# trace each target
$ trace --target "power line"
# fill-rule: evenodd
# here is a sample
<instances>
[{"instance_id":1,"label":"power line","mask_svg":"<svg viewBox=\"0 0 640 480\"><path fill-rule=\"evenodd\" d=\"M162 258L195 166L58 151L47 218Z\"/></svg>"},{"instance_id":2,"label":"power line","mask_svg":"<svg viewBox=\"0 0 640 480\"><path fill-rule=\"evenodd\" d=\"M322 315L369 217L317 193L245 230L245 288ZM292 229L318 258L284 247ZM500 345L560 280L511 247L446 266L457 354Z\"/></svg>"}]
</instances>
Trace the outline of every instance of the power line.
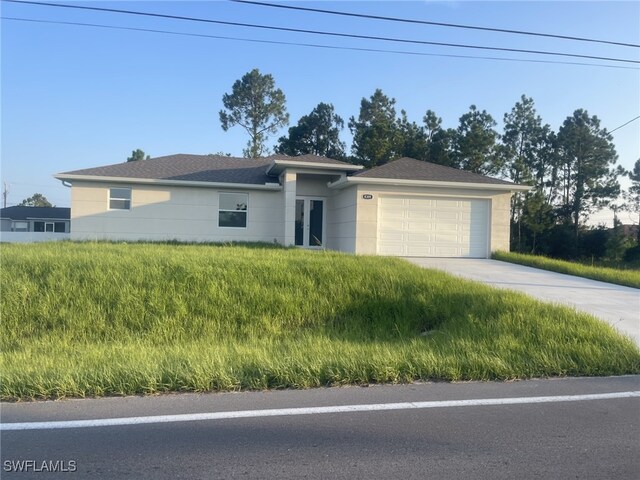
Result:
<instances>
[{"instance_id":1,"label":"power line","mask_svg":"<svg viewBox=\"0 0 640 480\"><path fill-rule=\"evenodd\" d=\"M19 0L1 0L7 2L44 6L116 13L159 18L165 18L206 23L281 31L339 37L386 41L410 44L431 45L449 47L500 51L569 57L640 64L640 61L635 60L555 52L497 47L493 47L474 45L404 39L332 32L254 24L207 19L127 10L83 6Z\"/></svg>"},{"instance_id":2,"label":"power line","mask_svg":"<svg viewBox=\"0 0 640 480\"><path fill-rule=\"evenodd\" d=\"M445 27L467 29L524 35L544 37L587 42L599 43L640 48L640 45L613 41L596 39L583 37L578 37L527 31L507 29L448 23L393 17L330 10L260 2L249 0L230 0L231 2L255 5L300 11L304 11L351 17L363 18L406 23L439 26Z\"/></svg>"},{"instance_id":3,"label":"power line","mask_svg":"<svg viewBox=\"0 0 640 480\"><path fill-rule=\"evenodd\" d=\"M634 118L619 126L608 132L610 134L623 127L631 123L636 120L640 119L640 116L638 116Z\"/></svg>"},{"instance_id":4,"label":"power line","mask_svg":"<svg viewBox=\"0 0 640 480\"><path fill-rule=\"evenodd\" d=\"M3 20L75 26L134 31L181 36L206 38L257 43L293 46L328 49L335 50L360 51L364 52L397 54L419 56L490 60L516 62L587 66L633 70L640 70L639 68L617 65L613 65L578 62L510 58L465 55L443 54L394 50L326 45L320 44L265 40L236 37L170 31L164 30L86 23L32 19L15 17L0 17Z\"/></svg>"}]
</instances>

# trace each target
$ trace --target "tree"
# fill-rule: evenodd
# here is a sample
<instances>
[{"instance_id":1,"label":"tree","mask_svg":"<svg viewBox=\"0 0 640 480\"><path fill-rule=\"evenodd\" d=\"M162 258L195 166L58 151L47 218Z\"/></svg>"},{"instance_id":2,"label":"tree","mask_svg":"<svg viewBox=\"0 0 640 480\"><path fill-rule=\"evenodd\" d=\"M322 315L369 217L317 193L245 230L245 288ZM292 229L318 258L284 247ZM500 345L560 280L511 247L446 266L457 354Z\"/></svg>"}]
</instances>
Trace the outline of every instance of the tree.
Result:
<instances>
[{"instance_id":1,"label":"tree","mask_svg":"<svg viewBox=\"0 0 640 480\"><path fill-rule=\"evenodd\" d=\"M630 188L630 193L640 196L640 158L635 162L633 170L628 172L629 177L632 181L632 185Z\"/></svg>"},{"instance_id":2,"label":"tree","mask_svg":"<svg viewBox=\"0 0 640 480\"><path fill-rule=\"evenodd\" d=\"M218 112L222 128L225 131L236 125L240 125L249 133L250 139L247 143L247 148L243 150L243 154L248 157L255 158L261 156L267 152L265 143L270 133L276 133L278 129L288 124L289 118L286 108L286 99L284 93L275 87L275 82L271 74L262 75L258 69L253 69L233 84L231 93L224 94L222 99L225 110Z\"/></svg>"},{"instance_id":3,"label":"tree","mask_svg":"<svg viewBox=\"0 0 640 480\"><path fill-rule=\"evenodd\" d=\"M503 165L503 171L509 179L518 184L526 184L534 186L534 191L526 194L518 192L512 195L511 202L511 222L517 250L522 251L522 227L526 226L533 235L533 250L538 235L544 233L543 224L547 229L552 227L553 222L546 222L539 223L539 212L549 213L552 207L547 208L542 204L545 200L544 192L552 161L550 127L542 124L541 117L536 114L533 99L522 95L520 101L516 103L511 112L504 115L504 132L500 149ZM530 213L523 216L527 201L533 202L527 209Z\"/></svg>"},{"instance_id":4,"label":"tree","mask_svg":"<svg viewBox=\"0 0 640 480\"><path fill-rule=\"evenodd\" d=\"M423 118L424 127L424 131L427 143L426 160L430 162L452 167L456 166L452 153L453 142L456 132L454 129L442 129L442 119L435 114L432 110L427 110Z\"/></svg>"},{"instance_id":5,"label":"tree","mask_svg":"<svg viewBox=\"0 0 640 480\"><path fill-rule=\"evenodd\" d=\"M558 173L559 190L561 195L559 213L564 222L572 225L577 239L581 219L587 216L593 207L606 205L620 194L620 187L617 181L617 173L613 166L617 160L617 156L611 135L605 129L601 129L599 119L595 116L590 117L587 111L579 109L566 119L560 128L557 136L559 160Z\"/></svg>"},{"instance_id":6,"label":"tree","mask_svg":"<svg viewBox=\"0 0 640 480\"><path fill-rule=\"evenodd\" d=\"M135 149L137 150L133 150L131 156L127 158L127 162L137 161L142 160L149 160L151 156L147 155L145 159L145 153L144 151L140 149Z\"/></svg>"},{"instance_id":7,"label":"tree","mask_svg":"<svg viewBox=\"0 0 640 480\"><path fill-rule=\"evenodd\" d=\"M288 136L280 137L275 148L276 153L284 154L292 156L308 154L313 154L336 159L345 159L345 143L340 140L339 135L344 126L343 118L336 114L333 105L320 102L308 115L301 117L296 125L288 129Z\"/></svg>"},{"instance_id":8,"label":"tree","mask_svg":"<svg viewBox=\"0 0 640 480\"><path fill-rule=\"evenodd\" d=\"M613 206L614 215L613 228L608 232L609 234L606 244L606 254L607 259L616 263L621 262L624 257L627 250L633 247L633 242L631 238L623 234L622 224L617 215L619 208Z\"/></svg>"},{"instance_id":9,"label":"tree","mask_svg":"<svg viewBox=\"0 0 640 480\"><path fill-rule=\"evenodd\" d=\"M638 215L638 223L640 226L640 158L635 162L633 170L623 173L631 179L631 185L628 190L629 191L623 193L623 197L625 202L623 209ZM640 246L640 228L636 239L639 246Z\"/></svg>"},{"instance_id":10,"label":"tree","mask_svg":"<svg viewBox=\"0 0 640 480\"><path fill-rule=\"evenodd\" d=\"M384 164L396 157L400 135L396 121L395 100L386 96L380 89L376 89L370 99L362 98L358 120L351 116L348 126L353 136L352 151L354 155L354 162L369 167L373 167Z\"/></svg>"},{"instance_id":11,"label":"tree","mask_svg":"<svg viewBox=\"0 0 640 480\"><path fill-rule=\"evenodd\" d=\"M544 194L538 190L528 197L523 203L521 217L518 223L524 226L527 231L531 233L531 253L536 254L537 245L537 241L540 236L548 232L555 225L555 219L552 206L546 202ZM521 250L521 240L519 236L517 238L518 246Z\"/></svg>"},{"instance_id":12,"label":"tree","mask_svg":"<svg viewBox=\"0 0 640 480\"><path fill-rule=\"evenodd\" d=\"M406 111L402 110L401 116L397 121L398 144L396 149L399 157L408 157L423 161L428 160L429 150L429 140L425 128L413 122L408 120Z\"/></svg>"},{"instance_id":13,"label":"tree","mask_svg":"<svg viewBox=\"0 0 640 480\"><path fill-rule=\"evenodd\" d=\"M35 193L34 195L23 200L18 206L39 207L54 207L54 205L49 202L47 198L43 195L39 193Z\"/></svg>"},{"instance_id":14,"label":"tree","mask_svg":"<svg viewBox=\"0 0 640 480\"><path fill-rule=\"evenodd\" d=\"M496 141L499 136L493 128L497 125L491 115L484 110L479 111L475 105L471 105L469 112L460 117L459 124L454 141L454 150L453 155L457 165L462 169L481 174L489 175L498 173L500 169L499 159L496 149Z\"/></svg>"},{"instance_id":15,"label":"tree","mask_svg":"<svg viewBox=\"0 0 640 480\"><path fill-rule=\"evenodd\" d=\"M429 109L424 113L423 122L425 126L427 138L428 141L432 141L434 135L437 131L441 130L442 119L436 115L437 114L433 111Z\"/></svg>"},{"instance_id":16,"label":"tree","mask_svg":"<svg viewBox=\"0 0 640 480\"><path fill-rule=\"evenodd\" d=\"M516 103L511 112L504 115L504 132L502 139L505 172L510 179L516 183L540 184L546 175L546 160L543 148L547 141L548 134L550 129L548 125L542 125L541 117L536 114L533 99L522 95L520 101Z\"/></svg>"}]
</instances>

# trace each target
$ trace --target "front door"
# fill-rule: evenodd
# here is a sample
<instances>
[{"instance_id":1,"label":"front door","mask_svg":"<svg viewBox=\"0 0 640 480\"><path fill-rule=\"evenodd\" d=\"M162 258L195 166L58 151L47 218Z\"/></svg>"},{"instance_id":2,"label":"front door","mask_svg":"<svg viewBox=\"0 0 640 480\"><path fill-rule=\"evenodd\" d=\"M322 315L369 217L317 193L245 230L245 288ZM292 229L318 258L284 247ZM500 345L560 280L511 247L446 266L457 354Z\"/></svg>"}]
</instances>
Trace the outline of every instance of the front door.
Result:
<instances>
[{"instance_id":1,"label":"front door","mask_svg":"<svg viewBox=\"0 0 640 480\"><path fill-rule=\"evenodd\" d=\"M298 197L296 201L295 226L295 246L321 248L324 244L325 230L324 226L325 220L325 216L324 199L308 197Z\"/></svg>"}]
</instances>

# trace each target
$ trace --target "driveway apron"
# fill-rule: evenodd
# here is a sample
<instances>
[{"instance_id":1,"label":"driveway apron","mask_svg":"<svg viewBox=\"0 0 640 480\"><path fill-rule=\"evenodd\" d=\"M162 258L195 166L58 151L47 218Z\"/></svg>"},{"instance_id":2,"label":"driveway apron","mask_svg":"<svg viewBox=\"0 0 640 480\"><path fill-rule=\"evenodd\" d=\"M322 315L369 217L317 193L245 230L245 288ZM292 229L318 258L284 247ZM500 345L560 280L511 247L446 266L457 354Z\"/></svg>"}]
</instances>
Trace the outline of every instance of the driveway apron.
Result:
<instances>
[{"instance_id":1,"label":"driveway apron","mask_svg":"<svg viewBox=\"0 0 640 480\"><path fill-rule=\"evenodd\" d=\"M640 346L640 290L632 288L533 268L489 259L465 259L406 257L405 260L422 267L438 269L462 277L482 282L496 287L519 291L541 300L570 306L589 313L610 324L622 333L630 337Z\"/></svg>"}]
</instances>

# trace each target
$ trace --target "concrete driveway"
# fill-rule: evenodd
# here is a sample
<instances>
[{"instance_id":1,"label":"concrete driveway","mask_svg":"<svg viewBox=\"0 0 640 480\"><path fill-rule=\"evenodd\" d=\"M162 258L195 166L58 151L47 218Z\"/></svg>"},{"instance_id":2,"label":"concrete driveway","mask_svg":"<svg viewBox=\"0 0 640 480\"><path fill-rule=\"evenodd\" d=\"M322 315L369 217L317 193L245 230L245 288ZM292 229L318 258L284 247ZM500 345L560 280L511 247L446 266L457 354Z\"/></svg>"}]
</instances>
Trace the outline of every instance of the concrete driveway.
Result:
<instances>
[{"instance_id":1,"label":"concrete driveway","mask_svg":"<svg viewBox=\"0 0 640 480\"><path fill-rule=\"evenodd\" d=\"M408 258L404 259L421 267L443 270L452 274L489 284L496 287L519 291L544 301L564 304L589 313L611 324L622 333L628 335L640 346L640 290L592 280L489 259Z\"/></svg>"}]
</instances>

